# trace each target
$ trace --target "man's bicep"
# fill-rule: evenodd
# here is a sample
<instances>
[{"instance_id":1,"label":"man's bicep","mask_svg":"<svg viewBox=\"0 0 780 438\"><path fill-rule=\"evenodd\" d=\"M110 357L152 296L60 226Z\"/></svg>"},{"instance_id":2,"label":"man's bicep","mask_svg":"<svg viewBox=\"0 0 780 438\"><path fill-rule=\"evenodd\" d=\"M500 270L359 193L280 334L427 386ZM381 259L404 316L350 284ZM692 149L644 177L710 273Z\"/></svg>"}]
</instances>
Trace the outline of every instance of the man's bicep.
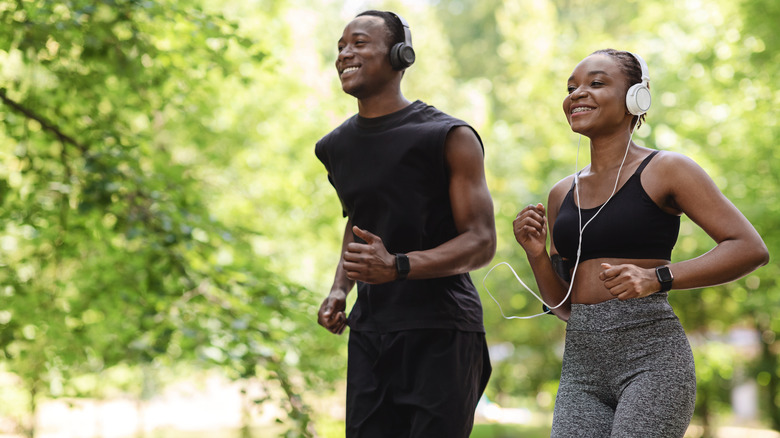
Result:
<instances>
[{"instance_id":1,"label":"man's bicep","mask_svg":"<svg viewBox=\"0 0 780 438\"><path fill-rule=\"evenodd\" d=\"M483 148L478 138L471 128L464 126L454 128L448 135L445 147L450 183L450 198L454 217L458 231L462 232L476 225L493 224L493 206L485 177Z\"/></svg>"}]
</instances>

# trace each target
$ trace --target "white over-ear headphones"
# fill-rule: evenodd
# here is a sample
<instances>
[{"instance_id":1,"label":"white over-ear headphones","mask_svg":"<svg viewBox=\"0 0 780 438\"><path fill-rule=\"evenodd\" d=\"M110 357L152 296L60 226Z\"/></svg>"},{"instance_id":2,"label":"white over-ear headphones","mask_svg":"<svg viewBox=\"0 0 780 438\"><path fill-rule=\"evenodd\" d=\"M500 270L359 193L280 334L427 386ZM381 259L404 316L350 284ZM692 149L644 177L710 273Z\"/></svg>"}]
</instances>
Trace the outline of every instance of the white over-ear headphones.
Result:
<instances>
[{"instance_id":1,"label":"white over-ear headphones","mask_svg":"<svg viewBox=\"0 0 780 438\"><path fill-rule=\"evenodd\" d=\"M647 112L651 105L651 95L648 86L650 80L649 75L648 68L645 62L639 55L629 52L634 56L639 63L641 68L641 82L630 87L627 92L626 97L626 105L629 112L634 115L639 116Z\"/></svg>"}]
</instances>

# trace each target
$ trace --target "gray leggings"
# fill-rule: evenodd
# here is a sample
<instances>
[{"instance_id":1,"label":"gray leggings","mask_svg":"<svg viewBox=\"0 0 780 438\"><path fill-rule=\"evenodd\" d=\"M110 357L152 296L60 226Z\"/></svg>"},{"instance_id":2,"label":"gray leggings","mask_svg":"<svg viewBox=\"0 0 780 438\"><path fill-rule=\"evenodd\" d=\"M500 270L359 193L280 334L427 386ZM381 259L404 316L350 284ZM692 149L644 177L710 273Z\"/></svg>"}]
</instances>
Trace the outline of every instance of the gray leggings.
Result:
<instances>
[{"instance_id":1,"label":"gray leggings","mask_svg":"<svg viewBox=\"0 0 780 438\"><path fill-rule=\"evenodd\" d=\"M656 293L644 298L621 301L616 299L592 305L573 304L567 329L561 379L555 405L551 437L569 438L573 437L614 438L653 437L666 438L683 437L693 414L696 392L696 383L693 355L684 331L667 299L667 293Z\"/></svg>"}]
</instances>

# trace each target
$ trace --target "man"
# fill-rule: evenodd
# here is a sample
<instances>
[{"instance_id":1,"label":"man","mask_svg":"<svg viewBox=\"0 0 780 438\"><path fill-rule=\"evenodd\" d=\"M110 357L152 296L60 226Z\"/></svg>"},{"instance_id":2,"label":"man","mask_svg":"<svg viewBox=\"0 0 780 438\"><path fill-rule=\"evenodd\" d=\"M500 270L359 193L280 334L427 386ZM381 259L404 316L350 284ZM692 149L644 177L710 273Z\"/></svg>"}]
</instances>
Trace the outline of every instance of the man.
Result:
<instances>
[{"instance_id":1,"label":"man","mask_svg":"<svg viewBox=\"0 0 780 438\"><path fill-rule=\"evenodd\" d=\"M419 101L411 102L401 94L400 83L406 68L414 61L410 30L403 19L390 12L366 11L348 24L339 40L336 66L344 91L357 98L359 112L319 141L315 150L339 196L347 221L340 258L331 290L319 309L318 323L338 335L349 325L346 437L468 437L473 425L474 411L491 372L484 332L480 299L468 273L487 264L494 256L496 241L492 201L485 181L482 141L469 125ZM357 281L358 297L348 319L345 314L346 296Z\"/></svg>"}]
</instances>

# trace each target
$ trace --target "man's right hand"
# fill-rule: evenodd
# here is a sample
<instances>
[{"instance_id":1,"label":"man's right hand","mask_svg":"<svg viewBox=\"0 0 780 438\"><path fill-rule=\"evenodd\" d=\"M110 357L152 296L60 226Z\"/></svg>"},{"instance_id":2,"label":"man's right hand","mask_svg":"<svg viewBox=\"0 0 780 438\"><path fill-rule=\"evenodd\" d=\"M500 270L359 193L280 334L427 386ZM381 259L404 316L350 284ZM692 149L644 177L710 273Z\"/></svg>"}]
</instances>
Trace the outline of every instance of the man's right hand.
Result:
<instances>
[{"instance_id":1,"label":"man's right hand","mask_svg":"<svg viewBox=\"0 0 780 438\"><path fill-rule=\"evenodd\" d=\"M318 313L318 323L330 331L335 334L342 334L347 325L346 312L345 314L346 304L346 293L339 290L333 290L323 302Z\"/></svg>"}]
</instances>

